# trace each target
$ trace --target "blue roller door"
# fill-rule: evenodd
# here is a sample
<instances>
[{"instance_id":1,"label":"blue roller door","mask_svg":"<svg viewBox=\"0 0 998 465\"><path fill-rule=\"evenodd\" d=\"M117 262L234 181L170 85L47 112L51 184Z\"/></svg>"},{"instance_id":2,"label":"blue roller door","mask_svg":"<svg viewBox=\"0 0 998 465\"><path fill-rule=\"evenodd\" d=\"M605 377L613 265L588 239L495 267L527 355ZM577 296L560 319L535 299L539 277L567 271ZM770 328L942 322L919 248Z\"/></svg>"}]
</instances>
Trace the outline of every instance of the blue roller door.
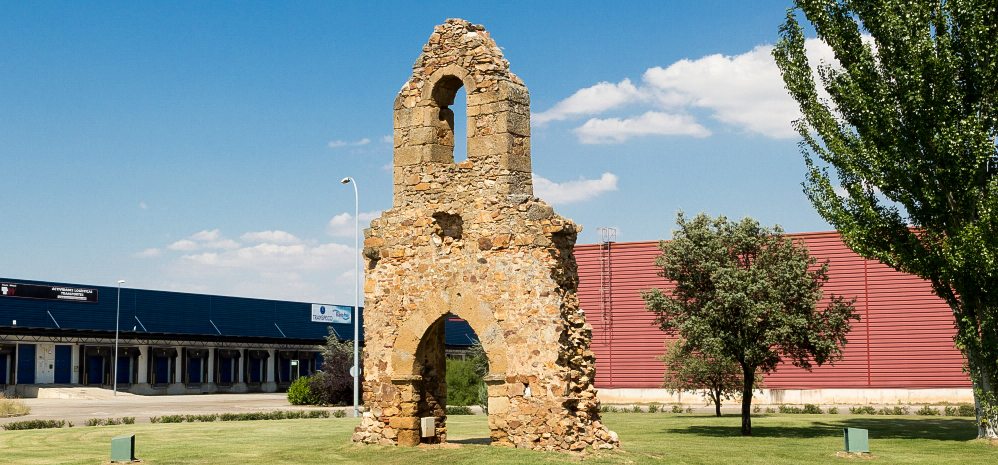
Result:
<instances>
[{"instance_id":1,"label":"blue roller door","mask_svg":"<svg viewBox=\"0 0 998 465\"><path fill-rule=\"evenodd\" d=\"M55 348L55 365L54 382L58 384L67 384L71 382L72 364L72 346L68 345L57 345Z\"/></svg>"},{"instance_id":2,"label":"blue roller door","mask_svg":"<svg viewBox=\"0 0 998 465\"><path fill-rule=\"evenodd\" d=\"M36 346L33 344L18 344L18 349L17 384L35 384L35 368Z\"/></svg>"}]
</instances>

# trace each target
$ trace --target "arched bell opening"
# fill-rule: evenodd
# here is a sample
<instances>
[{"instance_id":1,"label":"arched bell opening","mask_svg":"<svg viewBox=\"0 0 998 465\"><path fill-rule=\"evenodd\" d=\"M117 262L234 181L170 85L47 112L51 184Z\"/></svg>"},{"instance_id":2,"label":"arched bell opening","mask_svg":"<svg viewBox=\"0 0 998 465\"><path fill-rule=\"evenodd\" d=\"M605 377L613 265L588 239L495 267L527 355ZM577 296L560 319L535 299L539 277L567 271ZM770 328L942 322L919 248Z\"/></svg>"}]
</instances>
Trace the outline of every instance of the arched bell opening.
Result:
<instances>
[{"instance_id":1,"label":"arched bell opening","mask_svg":"<svg viewBox=\"0 0 998 465\"><path fill-rule=\"evenodd\" d=\"M435 82L431 94L433 104L437 109L434 122L435 134L435 144L442 146L450 150L452 162L460 162L467 159L467 140L469 133L467 113L467 99L463 81L459 77L451 75L444 75Z\"/></svg>"}]
</instances>

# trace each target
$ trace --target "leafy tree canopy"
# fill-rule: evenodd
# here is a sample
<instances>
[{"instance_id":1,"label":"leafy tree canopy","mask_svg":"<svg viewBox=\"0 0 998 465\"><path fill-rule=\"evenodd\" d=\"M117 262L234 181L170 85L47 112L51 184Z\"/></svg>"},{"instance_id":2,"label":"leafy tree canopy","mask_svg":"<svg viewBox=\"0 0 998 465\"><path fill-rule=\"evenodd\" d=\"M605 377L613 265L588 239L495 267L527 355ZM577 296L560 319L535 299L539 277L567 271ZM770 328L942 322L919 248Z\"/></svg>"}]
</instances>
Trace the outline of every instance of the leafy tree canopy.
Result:
<instances>
[{"instance_id":1,"label":"leafy tree canopy","mask_svg":"<svg viewBox=\"0 0 998 465\"><path fill-rule=\"evenodd\" d=\"M789 93L799 102L803 117L797 123L809 171L804 190L819 213L839 230L848 245L862 255L929 280L935 291L952 307L958 331L956 342L967 358L976 395L980 436L998 437L998 176L998 105L998 3L991 0L799 0L789 13L774 54ZM829 98L822 99L805 52L805 36L796 16L800 10L813 25L818 37L832 48L837 63L817 64L820 84Z\"/></svg>"},{"instance_id":2,"label":"leafy tree canopy","mask_svg":"<svg viewBox=\"0 0 998 465\"><path fill-rule=\"evenodd\" d=\"M723 217L711 218L701 213L690 221L680 212L673 240L660 243L662 254L655 263L663 269L661 275L675 283L675 287L668 293L655 289L642 294L648 309L656 313L656 320L662 330L682 337L682 350L734 361L742 368L742 434L751 435L751 398L756 372L771 373L784 360L806 369L839 359L852 321L858 319L851 302L839 296L831 296L823 309L817 308L823 297L821 287L828 279L828 263L818 264L803 245L796 244L777 227L769 229L749 217L735 223Z\"/></svg>"}]
</instances>

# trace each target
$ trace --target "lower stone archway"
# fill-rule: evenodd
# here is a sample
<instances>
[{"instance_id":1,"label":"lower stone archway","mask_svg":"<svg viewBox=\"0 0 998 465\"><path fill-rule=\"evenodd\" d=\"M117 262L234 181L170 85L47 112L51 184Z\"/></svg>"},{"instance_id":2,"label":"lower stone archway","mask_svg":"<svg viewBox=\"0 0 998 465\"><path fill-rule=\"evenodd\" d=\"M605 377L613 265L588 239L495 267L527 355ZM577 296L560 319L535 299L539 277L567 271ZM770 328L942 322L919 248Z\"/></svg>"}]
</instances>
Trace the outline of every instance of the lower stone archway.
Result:
<instances>
[{"instance_id":1,"label":"lower stone archway","mask_svg":"<svg viewBox=\"0 0 998 465\"><path fill-rule=\"evenodd\" d=\"M414 434L400 431L399 445L434 444L448 442L447 405L454 405L455 386L450 384L449 373L452 363L462 363L451 360L446 351L446 331L447 321L458 316L449 313L440 317L427 328L414 354L413 374L406 376L399 376L394 379L395 384L406 387L400 392L413 394L412 399L400 398L402 405L410 401L415 404L415 415L419 420L417 424L421 434L417 438ZM488 370L483 378L488 381L487 385L500 386L504 383L504 375ZM485 437L489 443L494 439L504 437L504 432L491 429L498 423L490 421L490 434ZM432 433L423 431L423 420L433 418ZM398 423L412 424L412 420L403 420ZM483 349L484 357L488 361L488 352ZM493 351L493 357L499 356Z\"/></svg>"},{"instance_id":2,"label":"lower stone archway","mask_svg":"<svg viewBox=\"0 0 998 465\"><path fill-rule=\"evenodd\" d=\"M478 337L489 363L489 372L484 378L489 394L490 438L492 442L508 443L508 432L502 428L505 422L493 420L492 415L505 413L505 399L498 399L506 394L505 384L508 347L500 324L487 304L472 296L462 297L458 294L443 292L443 295L429 296L421 310L413 312L400 326L388 367L391 374L391 385L365 389L365 393L375 391L383 394L379 400L364 398L371 413L366 429L380 433L383 439L392 439L400 446L411 446L446 442L447 435L446 416L447 384L446 379L445 324L448 317L458 316L465 320ZM433 418L433 435L423 436L421 423L424 418ZM387 420L378 425L377 416ZM492 406L499 410L493 414Z\"/></svg>"}]
</instances>

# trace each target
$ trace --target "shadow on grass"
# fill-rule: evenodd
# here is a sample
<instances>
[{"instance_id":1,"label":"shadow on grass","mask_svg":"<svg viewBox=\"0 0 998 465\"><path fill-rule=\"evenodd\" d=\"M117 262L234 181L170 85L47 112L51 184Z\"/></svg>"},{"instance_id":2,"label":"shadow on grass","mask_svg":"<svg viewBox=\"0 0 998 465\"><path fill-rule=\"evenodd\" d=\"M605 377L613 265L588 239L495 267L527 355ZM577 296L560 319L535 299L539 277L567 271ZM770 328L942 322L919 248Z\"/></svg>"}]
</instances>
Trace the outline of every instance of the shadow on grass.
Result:
<instances>
[{"instance_id":1,"label":"shadow on grass","mask_svg":"<svg viewBox=\"0 0 998 465\"><path fill-rule=\"evenodd\" d=\"M448 439L447 442L454 444L479 445L491 445L491 438L485 437L483 438L475 438L453 439Z\"/></svg>"},{"instance_id":2,"label":"shadow on grass","mask_svg":"<svg viewBox=\"0 0 998 465\"><path fill-rule=\"evenodd\" d=\"M944 418L933 419L894 417L870 417L868 418L850 418L837 421L815 421L810 424L801 424L797 426L770 426L754 423L752 428L754 437L798 438L842 437L842 428L848 427L869 429L870 439L916 439L950 441L968 441L976 438L976 429L971 419ZM667 429L663 432L678 434L690 434L713 437L740 437L740 426L716 425L693 425L688 427Z\"/></svg>"}]
</instances>

